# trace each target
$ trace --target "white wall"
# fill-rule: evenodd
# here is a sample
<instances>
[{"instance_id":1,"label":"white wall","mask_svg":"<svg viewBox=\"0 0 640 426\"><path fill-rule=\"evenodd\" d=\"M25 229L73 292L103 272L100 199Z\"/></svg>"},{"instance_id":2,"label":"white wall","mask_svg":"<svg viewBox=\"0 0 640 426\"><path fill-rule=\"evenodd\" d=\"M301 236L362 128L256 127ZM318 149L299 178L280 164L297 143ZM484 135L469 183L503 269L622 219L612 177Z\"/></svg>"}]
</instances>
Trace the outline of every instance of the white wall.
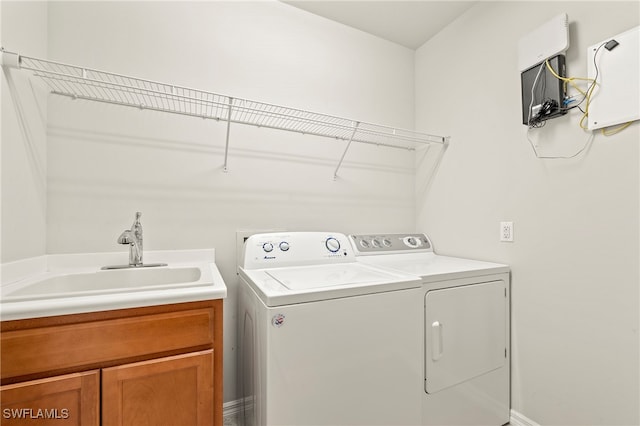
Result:
<instances>
[{"instance_id":1,"label":"white wall","mask_svg":"<svg viewBox=\"0 0 640 426\"><path fill-rule=\"evenodd\" d=\"M331 229L347 232L400 232L415 227L430 234L439 253L502 261L513 266L513 408L542 424L638 424L638 235L639 171L638 124L613 137L596 136L588 152L571 160L536 160L520 123L520 84L516 64L516 40L558 13L568 11L571 23L571 48L567 55L569 74L580 76L586 73L585 47L638 24L638 2L481 2L415 53L411 51L278 3L60 2L0 2L2 46L14 51L62 61L193 87L401 127L413 127L414 95L416 129L453 137L432 185L425 185L422 168L415 184L412 154L358 145L350 152L338 182L330 178L345 143L261 129L232 127L229 174L221 173L225 129L223 124L49 96L48 106L39 101L42 87L25 79L17 83L19 97L26 105L31 139L24 139L3 75L2 93L2 262L47 253L122 250L114 240L131 221L135 210L143 211L146 249L217 248L217 261L230 290L225 306L225 401L235 399L235 230L248 228ZM573 113L532 134L543 154L570 154L581 148L588 136L577 127L578 115ZM515 221L515 243L498 243L498 221ZM23 73L11 72L16 81Z\"/></svg>"},{"instance_id":2,"label":"white wall","mask_svg":"<svg viewBox=\"0 0 640 426\"><path fill-rule=\"evenodd\" d=\"M630 425L639 423L639 234L639 122L615 136L605 137L598 133L584 153L570 160L543 160L535 157L521 122L520 75L517 69L517 40L563 11L569 13L571 46L566 56L569 76L587 76L586 47L640 24L639 2L480 2L416 52L416 129L452 135L451 144L428 191L417 190L417 227L432 236L437 252L447 254L505 262L512 266L512 407L542 425ZM575 111L564 117L552 120L544 128L531 132L541 155L568 156L578 151L590 138L578 126L580 114ZM498 242L499 221L512 220L515 226L514 243Z\"/></svg>"},{"instance_id":3,"label":"white wall","mask_svg":"<svg viewBox=\"0 0 640 426\"><path fill-rule=\"evenodd\" d=\"M46 134L47 112L46 92L31 84L27 76L15 69L8 69L2 73L0 90L1 98L0 126L1 132L1 215L0 228L1 236L0 261L5 262L44 254L46 245ZM47 56L47 4L43 2L19 2L1 1L0 6L0 45L12 52L27 51L32 55Z\"/></svg>"},{"instance_id":4,"label":"white wall","mask_svg":"<svg viewBox=\"0 0 640 426\"><path fill-rule=\"evenodd\" d=\"M120 231L130 226L135 211L142 211L146 250L216 247L218 265L230 291L225 304L225 401L235 400L236 229L338 230L342 232L397 231L413 228L415 221L413 153L361 145L349 151L337 182L331 178L346 142L269 130L231 125L229 173L222 173L225 127L223 123L51 96L49 101L48 144L48 203L47 252L52 253L92 251L122 251L125 261L127 248L115 244ZM49 4L49 59L190 87L405 128L413 128L413 51L276 2L53 2Z\"/></svg>"}]
</instances>

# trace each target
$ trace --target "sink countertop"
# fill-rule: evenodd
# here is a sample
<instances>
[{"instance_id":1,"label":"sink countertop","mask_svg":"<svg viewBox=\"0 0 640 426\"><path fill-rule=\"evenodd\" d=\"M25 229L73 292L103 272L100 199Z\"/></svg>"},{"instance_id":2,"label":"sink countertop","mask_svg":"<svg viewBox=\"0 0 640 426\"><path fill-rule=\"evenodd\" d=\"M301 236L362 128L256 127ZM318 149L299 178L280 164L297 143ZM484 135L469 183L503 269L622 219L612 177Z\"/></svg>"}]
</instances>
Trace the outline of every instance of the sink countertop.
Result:
<instances>
[{"instance_id":1,"label":"sink countertop","mask_svg":"<svg viewBox=\"0 0 640 426\"><path fill-rule=\"evenodd\" d=\"M169 265L163 268L198 267L204 272L202 278L195 286L183 285L173 288L160 288L131 291L123 290L97 294L75 295L64 297L39 298L28 300L10 300L10 293L29 284L53 277L73 274L98 272L101 267L109 265L120 265L128 263L128 252L65 254L46 255L2 264L1 276L0 319L2 321L130 308L225 298L227 293L227 288L215 263L215 249L190 250L145 251L144 263L164 262Z\"/></svg>"}]
</instances>

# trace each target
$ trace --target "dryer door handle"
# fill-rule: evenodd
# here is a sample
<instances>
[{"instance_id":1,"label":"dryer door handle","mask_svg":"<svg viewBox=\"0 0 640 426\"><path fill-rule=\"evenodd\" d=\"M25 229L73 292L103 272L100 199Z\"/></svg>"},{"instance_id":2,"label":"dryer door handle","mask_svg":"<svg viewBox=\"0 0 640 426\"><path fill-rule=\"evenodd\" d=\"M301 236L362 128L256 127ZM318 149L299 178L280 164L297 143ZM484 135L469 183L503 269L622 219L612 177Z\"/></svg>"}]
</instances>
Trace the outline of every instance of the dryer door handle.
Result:
<instances>
[{"instance_id":1,"label":"dryer door handle","mask_svg":"<svg viewBox=\"0 0 640 426\"><path fill-rule=\"evenodd\" d=\"M432 330L432 346L431 344L432 352L432 360L435 361L439 360L442 356L443 352L443 324L438 321L436 321L431 324Z\"/></svg>"}]
</instances>

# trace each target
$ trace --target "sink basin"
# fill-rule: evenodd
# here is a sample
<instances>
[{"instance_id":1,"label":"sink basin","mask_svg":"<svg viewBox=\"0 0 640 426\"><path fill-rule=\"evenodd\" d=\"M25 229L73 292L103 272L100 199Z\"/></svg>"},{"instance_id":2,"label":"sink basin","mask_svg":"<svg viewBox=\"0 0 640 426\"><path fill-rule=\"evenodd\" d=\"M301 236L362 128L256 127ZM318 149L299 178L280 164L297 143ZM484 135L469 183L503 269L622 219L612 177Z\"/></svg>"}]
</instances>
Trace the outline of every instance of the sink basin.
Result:
<instances>
[{"instance_id":1,"label":"sink basin","mask_svg":"<svg viewBox=\"0 0 640 426\"><path fill-rule=\"evenodd\" d=\"M226 285L215 263L215 251L211 249L149 251L144 254L149 266L159 263L169 266L137 267L121 269L100 269L106 265L120 265L126 262L126 253L93 253L48 255L2 264L0 287L0 320L3 321L159 305L182 303L225 298L227 293Z\"/></svg>"},{"instance_id":2,"label":"sink basin","mask_svg":"<svg viewBox=\"0 0 640 426\"><path fill-rule=\"evenodd\" d=\"M201 270L197 267L187 267L173 268L160 267L156 268L137 268L110 270L99 270L94 272L57 275L32 282L3 296L4 301L11 301L55 298L103 293L130 291L144 291L161 288L178 287L197 284L201 277ZM199 285L207 285L205 281Z\"/></svg>"}]
</instances>

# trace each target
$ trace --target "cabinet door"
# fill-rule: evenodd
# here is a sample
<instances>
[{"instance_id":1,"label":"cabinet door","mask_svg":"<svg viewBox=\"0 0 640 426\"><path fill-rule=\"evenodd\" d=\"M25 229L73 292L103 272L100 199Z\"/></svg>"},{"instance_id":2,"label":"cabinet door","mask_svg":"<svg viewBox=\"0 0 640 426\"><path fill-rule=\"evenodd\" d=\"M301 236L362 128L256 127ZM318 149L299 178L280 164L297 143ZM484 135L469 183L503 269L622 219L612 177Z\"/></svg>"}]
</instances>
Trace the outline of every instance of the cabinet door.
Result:
<instances>
[{"instance_id":1,"label":"cabinet door","mask_svg":"<svg viewBox=\"0 0 640 426\"><path fill-rule=\"evenodd\" d=\"M0 420L1 425L52 425L69 426L73 425L84 426L99 426L99 390L100 374L98 370L78 373L8 385L0 387L0 397L2 409L2 416Z\"/></svg>"},{"instance_id":2,"label":"cabinet door","mask_svg":"<svg viewBox=\"0 0 640 426\"><path fill-rule=\"evenodd\" d=\"M103 369L102 376L102 426L121 425L143 426L148 425L213 425L213 350L203 351Z\"/></svg>"}]
</instances>

